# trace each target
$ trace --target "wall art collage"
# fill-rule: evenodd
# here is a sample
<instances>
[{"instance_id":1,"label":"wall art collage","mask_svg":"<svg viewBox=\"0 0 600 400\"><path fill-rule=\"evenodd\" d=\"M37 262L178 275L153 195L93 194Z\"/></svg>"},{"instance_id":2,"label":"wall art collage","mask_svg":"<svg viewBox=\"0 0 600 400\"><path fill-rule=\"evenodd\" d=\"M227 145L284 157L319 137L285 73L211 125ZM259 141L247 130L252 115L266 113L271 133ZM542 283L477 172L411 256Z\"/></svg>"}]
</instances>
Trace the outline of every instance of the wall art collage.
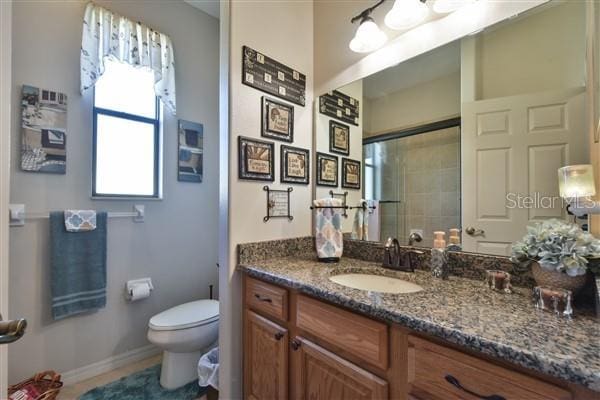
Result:
<instances>
[{"instance_id":1,"label":"wall art collage","mask_svg":"<svg viewBox=\"0 0 600 400\"><path fill-rule=\"evenodd\" d=\"M266 96L261 96L261 137L291 144L294 142L294 106L290 102L301 106L305 106L306 79L305 75L251 48L243 46L243 83L249 86L279 98L280 100ZM238 165L239 179L275 182L275 142L239 136L238 141ZM308 185L310 180L310 161L309 150L281 144L279 153L280 161L280 182L284 183Z\"/></svg>"},{"instance_id":2,"label":"wall art collage","mask_svg":"<svg viewBox=\"0 0 600 400\"><path fill-rule=\"evenodd\" d=\"M359 120L359 101L339 91L335 91L319 97L319 112L331 118L329 122L329 154L317 152L317 186L338 187L338 169L339 163L337 154L344 156L350 156L350 127L347 123L358 126ZM341 188L361 190L361 162L350 158L342 157L341 172Z\"/></svg>"}]
</instances>

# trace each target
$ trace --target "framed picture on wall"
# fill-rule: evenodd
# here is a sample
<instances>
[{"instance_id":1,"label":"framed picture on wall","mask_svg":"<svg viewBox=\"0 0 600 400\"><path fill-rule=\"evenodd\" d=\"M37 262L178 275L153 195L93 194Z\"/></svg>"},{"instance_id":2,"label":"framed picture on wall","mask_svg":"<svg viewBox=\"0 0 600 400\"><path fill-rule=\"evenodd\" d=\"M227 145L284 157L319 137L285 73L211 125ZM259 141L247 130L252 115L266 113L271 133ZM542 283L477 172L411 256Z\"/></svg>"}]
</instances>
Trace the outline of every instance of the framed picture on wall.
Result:
<instances>
[{"instance_id":1,"label":"framed picture on wall","mask_svg":"<svg viewBox=\"0 0 600 400\"><path fill-rule=\"evenodd\" d=\"M352 189L361 189L361 162L352 159L342 158L342 187Z\"/></svg>"},{"instance_id":2,"label":"framed picture on wall","mask_svg":"<svg viewBox=\"0 0 600 400\"><path fill-rule=\"evenodd\" d=\"M336 153L344 155L349 155L350 151L350 127L346 125L330 119L329 124L329 136L330 138L329 142L330 152Z\"/></svg>"},{"instance_id":3,"label":"framed picture on wall","mask_svg":"<svg viewBox=\"0 0 600 400\"><path fill-rule=\"evenodd\" d=\"M293 142L293 131L294 107L267 97L263 95L262 100L262 126L261 135L268 138L280 140L288 142Z\"/></svg>"},{"instance_id":4,"label":"framed picture on wall","mask_svg":"<svg viewBox=\"0 0 600 400\"><path fill-rule=\"evenodd\" d=\"M270 181L274 181L274 143L240 136L239 135L238 142L239 153L238 158L238 167L239 179L249 180Z\"/></svg>"},{"instance_id":5,"label":"framed picture on wall","mask_svg":"<svg viewBox=\"0 0 600 400\"><path fill-rule=\"evenodd\" d=\"M317 185L322 186L338 187L338 157L324 153L317 152Z\"/></svg>"},{"instance_id":6,"label":"framed picture on wall","mask_svg":"<svg viewBox=\"0 0 600 400\"><path fill-rule=\"evenodd\" d=\"M309 151L304 149L283 145L281 145L280 155L281 163L280 179L282 183L309 184L309 172L310 168Z\"/></svg>"},{"instance_id":7,"label":"framed picture on wall","mask_svg":"<svg viewBox=\"0 0 600 400\"><path fill-rule=\"evenodd\" d=\"M183 120L178 120L178 127L179 146L178 151L178 181L187 182L202 182L203 170L203 124Z\"/></svg>"},{"instance_id":8,"label":"framed picture on wall","mask_svg":"<svg viewBox=\"0 0 600 400\"><path fill-rule=\"evenodd\" d=\"M22 171L61 174L66 174L67 109L67 96L60 92L23 84L21 98L21 167Z\"/></svg>"}]
</instances>

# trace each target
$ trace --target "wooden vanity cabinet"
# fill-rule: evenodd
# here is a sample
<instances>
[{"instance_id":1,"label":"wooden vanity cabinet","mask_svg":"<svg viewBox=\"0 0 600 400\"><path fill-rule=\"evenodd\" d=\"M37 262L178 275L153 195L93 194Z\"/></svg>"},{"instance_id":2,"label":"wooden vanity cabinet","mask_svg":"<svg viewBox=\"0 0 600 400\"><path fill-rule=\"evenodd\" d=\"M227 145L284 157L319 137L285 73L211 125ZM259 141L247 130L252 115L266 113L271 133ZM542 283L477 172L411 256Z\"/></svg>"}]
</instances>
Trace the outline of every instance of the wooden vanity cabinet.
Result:
<instances>
[{"instance_id":1,"label":"wooden vanity cabinet","mask_svg":"<svg viewBox=\"0 0 600 400\"><path fill-rule=\"evenodd\" d=\"M292 359L291 370L293 375L292 398L297 399L320 399L335 400L352 399L373 400L388 399L388 382L314 343L301 337L297 337L292 340Z\"/></svg>"},{"instance_id":2,"label":"wooden vanity cabinet","mask_svg":"<svg viewBox=\"0 0 600 400\"><path fill-rule=\"evenodd\" d=\"M287 329L249 310L245 310L244 355L244 390L246 399L260 400L265 399L288 399L288 346L289 338Z\"/></svg>"},{"instance_id":3,"label":"wooden vanity cabinet","mask_svg":"<svg viewBox=\"0 0 600 400\"><path fill-rule=\"evenodd\" d=\"M467 351L433 338L429 338L393 324L389 325L279 286L244 276L244 398L251 400L283 400L288 399L309 400L397 400L475 400L483 398L506 400L600 400L600 394L576 385L569 384L499 361Z\"/></svg>"}]
</instances>

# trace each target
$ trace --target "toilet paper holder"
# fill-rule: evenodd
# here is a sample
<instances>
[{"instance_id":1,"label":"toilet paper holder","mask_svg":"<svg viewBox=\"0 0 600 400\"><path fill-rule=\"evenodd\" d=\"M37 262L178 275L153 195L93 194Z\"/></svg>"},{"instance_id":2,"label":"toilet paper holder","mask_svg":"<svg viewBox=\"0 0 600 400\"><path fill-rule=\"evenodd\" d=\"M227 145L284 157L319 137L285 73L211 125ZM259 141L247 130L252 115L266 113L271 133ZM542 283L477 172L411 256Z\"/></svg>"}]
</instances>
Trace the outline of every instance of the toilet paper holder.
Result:
<instances>
[{"instance_id":1,"label":"toilet paper holder","mask_svg":"<svg viewBox=\"0 0 600 400\"><path fill-rule=\"evenodd\" d=\"M126 289L126 295L127 299L131 301L132 300L133 292L134 287L136 287L140 285L147 286L148 286L150 292L155 289L154 288L151 279L152 278L140 278L142 279L131 280L127 281L125 289Z\"/></svg>"}]
</instances>

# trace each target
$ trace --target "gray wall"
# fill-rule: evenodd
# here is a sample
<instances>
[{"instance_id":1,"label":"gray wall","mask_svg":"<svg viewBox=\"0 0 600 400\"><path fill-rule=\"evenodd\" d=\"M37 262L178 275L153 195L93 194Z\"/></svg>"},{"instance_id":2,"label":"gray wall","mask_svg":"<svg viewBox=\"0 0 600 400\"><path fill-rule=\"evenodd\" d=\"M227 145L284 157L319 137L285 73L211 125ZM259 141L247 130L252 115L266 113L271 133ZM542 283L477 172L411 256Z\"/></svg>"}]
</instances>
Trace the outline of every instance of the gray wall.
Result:
<instances>
[{"instance_id":1,"label":"gray wall","mask_svg":"<svg viewBox=\"0 0 600 400\"><path fill-rule=\"evenodd\" d=\"M184 302L208 296L208 284L216 284L218 196L218 20L178 0L99 2L101 5L149 25L171 36L175 47L176 57L178 117L203 123L205 138L204 183L177 183L176 164L177 149L176 118L165 112L164 129L164 200L137 202L146 204L146 222L138 225L128 218L109 220L108 247L108 298L106 308L94 314L53 322L50 316L48 220L29 220L25 227L10 228L10 316L27 318L29 326L26 336L9 348L9 382L13 383L38 371L49 369L65 372L147 345L146 334L148 320L155 313ZM13 116L11 190L11 203L25 203L30 213L69 208L90 208L114 211L130 211L134 201L91 201L90 195L92 116L92 91L79 95L79 61L82 20L85 2L51 0L42 2L15 1L13 27ZM19 98L22 83L58 90L68 94L67 175L52 175L21 172L19 166ZM128 304L122 294L126 279L152 277L156 289L150 299Z\"/></svg>"}]
</instances>

